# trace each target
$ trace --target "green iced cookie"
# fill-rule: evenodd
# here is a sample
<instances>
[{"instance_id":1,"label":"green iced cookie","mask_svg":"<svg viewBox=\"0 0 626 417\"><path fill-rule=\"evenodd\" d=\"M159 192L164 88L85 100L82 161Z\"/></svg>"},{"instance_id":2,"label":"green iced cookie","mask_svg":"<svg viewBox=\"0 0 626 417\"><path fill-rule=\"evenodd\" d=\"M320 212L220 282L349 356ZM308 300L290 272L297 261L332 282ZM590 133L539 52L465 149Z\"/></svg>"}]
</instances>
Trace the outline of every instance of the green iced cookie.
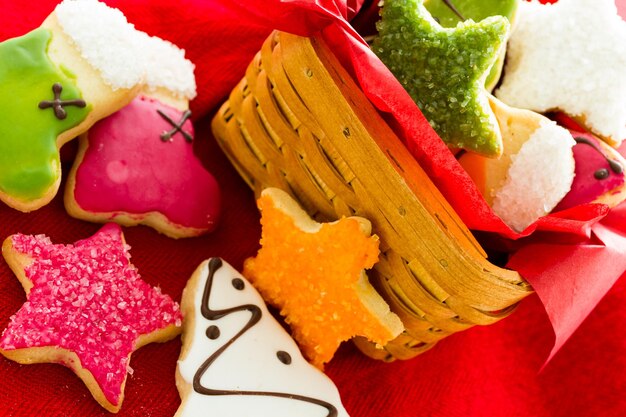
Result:
<instances>
[{"instance_id":1,"label":"green iced cookie","mask_svg":"<svg viewBox=\"0 0 626 417\"><path fill-rule=\"evenodd\" d=\"M450 28L455 27L458 23L467 19L471 19L475 21L479 21L488 17L498 15L506 17L512 25L518 10L519 0L424 0L424 5L430 13L443 27ZM496 86L501 74L505 56L505 50L503 49L496 62L491 69L485 84L487 90L490 91Z\"/></svg>"},{"instance_id":2,"label":"green iced cookie","mask_svg":"<svg viewBox=\"0 0 626 417\"><path fill-rule=\"evenodd\" d=\"M81 123L91 110L91 106L85 103L80 106L70 103L77 99L81 99L81 94L72 75L53 64L47 54L48 45L52 35L49 30L40 28L20 37L7 40L0 44L0 112L2 119L0 126L0 192L21 201L28 202L40 199L45 196L58 180L60 160L57 138L60 134ZM61 111L63 115L54 115ZM63 102L70 104L64 107Z\"/></svg>"},{"instance_id":3,"label":"green iced cookie","mask_svg":"<svg viewBox=\"0 0 626 417\"><path fill-rule=\"evenodd\" d=\"M505 45L510 25L507 19L501 16L491 16L477 23L471 20L459 23L455 28L444 28L435 21L425 8L422 0L386 0L381 11L381 20L377 25L379 34L371 47L406 89L440 137L451 147L464 149L488 156L498 157L502 152L502 141L497 122L488 102L485 80L491 68Z\"/></svg>"}]
</instances>

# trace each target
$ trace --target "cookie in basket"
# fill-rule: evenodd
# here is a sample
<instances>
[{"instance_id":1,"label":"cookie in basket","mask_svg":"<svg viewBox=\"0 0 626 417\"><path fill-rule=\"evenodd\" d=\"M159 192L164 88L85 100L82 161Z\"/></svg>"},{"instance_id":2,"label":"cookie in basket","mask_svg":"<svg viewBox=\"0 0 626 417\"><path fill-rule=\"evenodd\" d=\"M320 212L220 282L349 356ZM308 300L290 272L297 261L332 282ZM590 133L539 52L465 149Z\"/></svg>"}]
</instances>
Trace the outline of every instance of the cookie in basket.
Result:
<instances>
[{"instance_id":1,"label":"cookie in basket","mask_svg":"<svg viewBox=\"0 0 626 417\"><path fill-rule=\"evenodd\" d=\"M511 35L507 52L507 61L501 86L496 91L496 96L507 104L540 112L561 110L574 118L592 132L616 147L626 136L626 36L626 24L618 14L614 0L560 0L554 4L540 4L536 1L520 3L518 22Z\"/></svg>"},{"instance_id":2,"label":"cookie in basket","mask_svg":"<svg viewBox=\"0 0 626 417\"><path fill-rule=\"evenodd\" d=\"M179 306L170 297L143 281L132 263L120 226L111 223L104 226L93 236L72 244L53 244L48 237L41 235L32 236L17 234L8 237L2 246L3 255L25 290L26 300L17 313L12 316L0 339L0 353L10 359L23 364L48 363L62 364L73 370L83 381L96 400L108 411L116 412L120 409L124 396L124 388L132 352L148 343L169 340L181 332L182 317Z\"/></svg>"},{"instance_id":3,"label":"cookie in basket","mask_svg":"<svg viewBox=\"0 0 626 417\"><path fill-rule=\"evenodd\" d=\"M364 271L372 267L378 258L378 238L371 235L370 221L360 217L343 218L333 223L317 223L285 192L276 188L266 188L258 200L262 227L261 248L256 257L246 260L243 273L259 291L268 303L277 307L291 328L295 338L307 359L320 368L331 359L340 343L355 336L362 336L382 346L403 332L402 323L368 281Z\"/></svg>"},{"instance_id":4,"label":"cookie in basket","mask_svg":"<svg viewBox=\"0 0 626 417\"><path fill-rule=\"evenodd\" d=\"M470 176L487 202L501 219L515 231L520 232L541 217L551 212L570 191L575 177L575 162L573 149L575 142L569 131L540 114L528 110L512 108L492 97L490 102L500 126L503 139L503 155L498 159L484 157L475 153L467 152L460 156L459 162Z\"/></svg>"},{"instance_id":5,"label":"cookie in basket","mask_svg":"<svg viewBox=\"0 0 626 417\"><path fill-rule=\"evenodd\" d=\"M499 157L503 151L502 139L496 118L489 105L485 82L492 68L505 48L510 26L509 22L504 16L490 16L478 22L470 20L459 23L455 28L445 28L438 24L424 6L423 0L386 0L381 11L381 20L377 23L378 33L371 48L391 71L416 103L433 128L448 146L455 149L463 149L492 157Z\"/></svg>"},{"instance_id":6,"label":"cookie in basket","mask_svg":"<svg viewBox=\"0 0 626 417\"><path fill-rule=\"evenodd\" d=\"M40 27L23 36L0 43L0 94L3 98L1 109L4 121L0 131L0 200L21 211L32 211L48 203L58 191L61 175L59 149L62 145L89 128L94 122L112 113L127 104L137 93L143 80L143 70L134 47L136 32L121 12L96 1L65 1L60 4Z\"/></svg>"},{"instance_id":7,"label":"cookie in basket","mask_svg":"<svg viewBox=\"0 0 626 417\"><path fill-rule=\"evenodd\" d=\"M602 203L614 208L626 198L624 189L626 161L617 151L590 134L570 131L541 115L529 110L512 108L492 97L490 101L501 126L505 153L498 159L487 158L473 153L465 153L459 157L459 162L474 181L482 195L498 216L515 231L521 232L541 217L553 212L588 203Z\"/></svg>"},{"instance_id":8,"label":"cookie in basket","mask_svg":"<svg viewBox=\"0 0 626 417\"><path fill-rule=\"evenodd\" d=\"M514 27L520 0L473 0L457 1L453 2L449 0L424 0L424 5L431 15L442 27L453 28L460 22L470 19L475 21L479 21L491 16L505 16ZM492 67L485 81L485 86L488 91L492 91L496 86L500 78L505 58L506 51L503 47L497 60Z\"/></svg>"},{"instance_id":9,"label":"cookie in basket","mask_svg":"<svg viewBox=\"0 0 626 417\"><path fill-rule=\"evenodd\" d=\"M288 416L324 416L347 417L336 387L329 378L305 360L294 341L270 313L260 295L241 274L220 258L213 258L202 263L192 275L184 290L181 305L184 314L181 356L177 368L176 380L182 401L175 417L196 417L208 413L222 417L233 417L257 415Z\"/></svg>"},{"instance_id":10,"label":"cookie in basket","mask_svg":"<svg viewBox=\"0 0 626 417\"><path fill-rule=\"evenodd\" d=\"M194 129L190 118L189 101L195 97L196 89L193 64L184 57L184 52L168 42L146 34L146 88L129 105L95 125L79 138L79 151L69 176L65 192L65 207L71 216L89 221L104 222L111 221L128 226L145 224L173 238L195 236L213 230L217 225L220 209L220 194L217 182L194 153Z\"/></svg>"}]
</instances>

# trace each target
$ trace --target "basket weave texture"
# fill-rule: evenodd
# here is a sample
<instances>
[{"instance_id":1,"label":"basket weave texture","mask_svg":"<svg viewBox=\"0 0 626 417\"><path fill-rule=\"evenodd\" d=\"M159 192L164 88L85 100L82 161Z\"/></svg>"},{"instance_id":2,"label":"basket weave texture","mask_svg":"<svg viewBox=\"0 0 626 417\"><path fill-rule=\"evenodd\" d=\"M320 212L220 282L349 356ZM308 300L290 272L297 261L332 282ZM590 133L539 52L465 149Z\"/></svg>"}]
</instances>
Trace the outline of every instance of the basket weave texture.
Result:
<instances>
[{"instance_id":1,"label":"basket weave texture","mask_svg":"<svg viewBox=\"0 0 626 417\"><path fill-rule=\"evenodd\" d=\"M475 325L491 324L511 313L518 302L533 291L516 272L500 268L488 262L484 251L425 173L367 99L321 39L300 37L282 32L273 32L249 66L244 77L213 119L212 128L217 141L237 170L258 196L265 187L278 187L291 194L313 218L319 221L332 221L344 216L358 215L371 220L374 232L380 237L381 258L369 275L371 282L400 317L406 328L405 332L385 346L376 346L358 337L354 342L367 355L381 360L408 359L428 349L444 337Z\"/></svg>"}]
</instances>

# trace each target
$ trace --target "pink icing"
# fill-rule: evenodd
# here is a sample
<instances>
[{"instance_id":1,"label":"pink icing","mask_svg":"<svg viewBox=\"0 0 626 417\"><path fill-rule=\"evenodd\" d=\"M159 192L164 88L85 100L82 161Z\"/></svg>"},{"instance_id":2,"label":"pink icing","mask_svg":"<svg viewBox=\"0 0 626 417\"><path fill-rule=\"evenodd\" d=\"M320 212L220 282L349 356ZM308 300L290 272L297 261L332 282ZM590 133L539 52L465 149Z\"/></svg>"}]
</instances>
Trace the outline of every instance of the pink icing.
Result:
<instances>
[{"instance_id":1,"label":"pink icing","mask_svg":"<svg viewBox=\"0 0 626 417\"><path fill-rule=\"evenodd\" d=\"M180 132L175 133L169 141L163 141L159 136L164 132L171 131L174 127L156 112L158 108L178 124L183 113L154 99L139 97L126 107L92 127L88 134L89 146L76 173L74 196L76 202L83 210L95 213L113 213L113 218L119 214L143 215L156 211L167 217L169 221L180 226L211 230L216 226L220 208L220 195L217 182L193 153L193 144L187 141ZM194 131L191 121L187 120L181 128L192 135Z\"/></svg>"},{"instance_id":2,"label":"pink icing","mask_svg":"<svg viewBox=\"0 0 626 417\"><path fill-rule=\"evenodd\" d=\"M617 174L611 170L605 158L591 146L578 143L573 148L573 152L575 160L575 177L570 191L561 201L555 209L555 211L567 209L578 205L592 202L602 195L625 183L624 174ZM606 179L599 180L593 177L596 170L604 168L608 169L609 175ZM583 137L592 141L598 144L598 140L589 134L576 132L572 132L573 137ZM607 155L607 150L602 151Z\"/></svg>"},{"instance_id":3,"label":"pink icing","mask_svg":"<svg viewBox=\"0 0 626 417\"><path fill-rule=\"evenodd\" d=\"M143 281L130 261L129 246L124 244L120 227L114 224L107 224L91 237L77 242L73 245L52 244L49 238L42 235L32 236L17 234L12 236L13 249L34 259L25 270L26 277L34 284L26 301L14 316L0 338L0 348L10 350L33 347L57 346L76 353L83 367L91 372L109 402L115 405L119 403L121 388L127 373L128 360L138 336L148 334L171 325L180 326L182 317L179 307L170 297Z\"/></svg>"}]
</instances>

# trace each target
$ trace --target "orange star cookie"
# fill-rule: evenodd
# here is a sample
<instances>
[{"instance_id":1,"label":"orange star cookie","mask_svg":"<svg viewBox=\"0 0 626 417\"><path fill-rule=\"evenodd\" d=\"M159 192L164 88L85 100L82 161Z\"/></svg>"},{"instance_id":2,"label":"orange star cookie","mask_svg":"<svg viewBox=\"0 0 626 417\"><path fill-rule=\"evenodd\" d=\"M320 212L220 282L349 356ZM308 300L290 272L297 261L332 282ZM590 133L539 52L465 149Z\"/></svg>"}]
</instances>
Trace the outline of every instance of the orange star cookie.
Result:
<instances>
[{"instance_id":1,"label":"orange star cookie","mask_svg":"<svg viewBox=\"0 0 626 417\"><path fill-rule=\"evenodd\" d=\"M371 235L371 225L368 220L358 217L343 218L333 223L320 224L311 219L287 193L274 188L268 188L262 192L257 204L262 214L261 222L262 226L261 248L255 258L249 258L244 265L244 274L259 291L267 302L278 308L292 329L294 338L300 346L305 356L316 366L321 367L331 359L341 342L358 335L382 345L394 338L404 329L402 323L368 281L364 270L372 267L378 259L378 237Z\"/></svg>"}]
</instances>

